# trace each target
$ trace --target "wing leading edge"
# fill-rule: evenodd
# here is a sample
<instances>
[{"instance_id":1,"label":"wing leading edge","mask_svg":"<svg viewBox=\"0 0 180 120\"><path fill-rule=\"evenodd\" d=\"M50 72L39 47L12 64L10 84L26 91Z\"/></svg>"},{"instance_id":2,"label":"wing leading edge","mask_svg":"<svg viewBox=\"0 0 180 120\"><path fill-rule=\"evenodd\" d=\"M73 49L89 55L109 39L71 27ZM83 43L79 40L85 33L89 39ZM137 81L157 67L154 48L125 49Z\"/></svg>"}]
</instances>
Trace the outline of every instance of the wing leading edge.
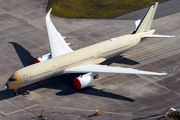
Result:
<instances>
[{"instance_id":1,"label":"wing leading edge","mask_svg":"<svg viewBox=\"0 0 180 120\"><path fill-rule=\"evenodd\" d=\"M47 30L49 41L51 53L51 56L52 58L63 55L64 54L66 54L73 51L68 45L63 38L59 32L57 31L55 27L51 21L50 16L50 11L51 13L52 7L47 14L46 17L46 24Z\"/></svg>"},{"instance_id":2,"label":"wing leading edge","mask_svg":"<svg viewBox=\"0 0 180 120\"><path fill-rule=\"evenodd\" d=\"M134 74L149 75L166 75L169 73L162 73L152 72L139 70L130 68L125 68L117 67L102 65L88 65L84 66L76 67L68 69L63 72L64 74L69 73L89 73L87 72L94 73L112 73L127 74Z\"/></svg>"}]
</instances>

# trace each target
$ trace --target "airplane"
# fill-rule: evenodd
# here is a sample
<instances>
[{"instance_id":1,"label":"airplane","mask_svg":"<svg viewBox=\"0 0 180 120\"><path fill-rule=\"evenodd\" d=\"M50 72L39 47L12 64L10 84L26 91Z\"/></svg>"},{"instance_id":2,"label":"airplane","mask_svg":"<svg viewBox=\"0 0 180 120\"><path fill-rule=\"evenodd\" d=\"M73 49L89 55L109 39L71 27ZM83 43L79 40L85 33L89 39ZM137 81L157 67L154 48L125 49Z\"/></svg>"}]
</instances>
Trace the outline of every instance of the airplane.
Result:
<instances>
[{"instance_id":1,"label":"airplane","mask_svg":"<svg viewBox=\"0 0 180 120\"><path fill-rule=\"evenodd\" d=\"M86 87L92 84L94 80L98 78L100 73L107 73L130 74L154 75L166 75L169 73L159 73L155 72L145 71L129 68L118 67L103 65L99 64L106 60L115 56L117 56L126 51L137 45L141 40L141 38L145 38L150 37L150 38L159 37L169 38L170 37L174 37L176 36L161 35L157 35L153 34L156 30L150 30L151 26L158 4L158 2L155 3L150 5L150 6L146 13L141 20L137 20L135 23L135 30L130 34L121 36L107 40L103 42L92 45L78 50L74 51L69 47L69 43L65 43L64 37L57 31L50 18L50 15L52 8L50 9L45 18L50 48L50 53L37 58L34 61L35 64L25 67L17 71L10 77L5 85L5 89L14 89L14 95L18 95L17 89L49 78L57 76L64 74L75 73L86 73L74 79L74 84L77 89L81 89Z\"/></svg>"}]
</instances>

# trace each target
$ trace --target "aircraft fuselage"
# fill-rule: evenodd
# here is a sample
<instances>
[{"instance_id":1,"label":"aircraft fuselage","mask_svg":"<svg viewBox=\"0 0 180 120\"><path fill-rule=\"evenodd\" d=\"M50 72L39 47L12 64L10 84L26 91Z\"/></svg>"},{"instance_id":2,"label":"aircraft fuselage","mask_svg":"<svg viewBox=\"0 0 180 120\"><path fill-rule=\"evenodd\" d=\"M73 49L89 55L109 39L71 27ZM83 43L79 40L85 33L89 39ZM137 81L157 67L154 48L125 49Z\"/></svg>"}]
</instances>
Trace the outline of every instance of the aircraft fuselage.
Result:
<instances>
[{"instance_id":1,"label":"aircraft fuselage","mask_svg":"<svg viewBox=\"0 0 180 120\"><path fill-rule=\"evenodd\" d=\"M55 76L62 75L64 70L74 67L85 65L97 64L101 63L107 59L118 55L128 50L132 47L136 45L140 42L142 36L151 33L155 32L152 30L153 31L139 33L137 34L131 34L122 36L108 40L107 40L103 42L80 49L64 55L42 62L25 67L15 72L10 78L7 83L8 89L15 89L32 84L33 83L53 77Z\"/></svg>"}]
</instances>

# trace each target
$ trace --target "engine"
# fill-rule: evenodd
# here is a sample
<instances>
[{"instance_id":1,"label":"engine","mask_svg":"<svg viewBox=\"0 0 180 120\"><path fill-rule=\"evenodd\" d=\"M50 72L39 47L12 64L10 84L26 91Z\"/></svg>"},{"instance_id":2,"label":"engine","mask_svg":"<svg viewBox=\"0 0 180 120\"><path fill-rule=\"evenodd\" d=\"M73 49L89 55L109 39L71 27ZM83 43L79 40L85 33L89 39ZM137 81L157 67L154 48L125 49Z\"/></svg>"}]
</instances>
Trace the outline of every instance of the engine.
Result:
<instances>
[{"instance_id":1,"label":"engine","mask_svg":"<svg viewBox=\"0 0 180 120\"><path fill-rule=\"evenodd\" d=\"M34 64L37 63L45 61L51 58L51 54L49 53L47 54L37 58L34 60Z\"/></svg>"},{"instance_id":2,"label":"engine","mask_svg":"<svg viewBox=\"0 0 180 120\"><path fill-rule=\"evenodd\" d=\"M93 73L88 73L86 74L85 74L76 78L75 80L74 78L74 84L77 89L81 89L86 87L92 84L94 80L94 79L98 78L98 74L96 73L97 74Z\"/></svg>"}]
</instances>

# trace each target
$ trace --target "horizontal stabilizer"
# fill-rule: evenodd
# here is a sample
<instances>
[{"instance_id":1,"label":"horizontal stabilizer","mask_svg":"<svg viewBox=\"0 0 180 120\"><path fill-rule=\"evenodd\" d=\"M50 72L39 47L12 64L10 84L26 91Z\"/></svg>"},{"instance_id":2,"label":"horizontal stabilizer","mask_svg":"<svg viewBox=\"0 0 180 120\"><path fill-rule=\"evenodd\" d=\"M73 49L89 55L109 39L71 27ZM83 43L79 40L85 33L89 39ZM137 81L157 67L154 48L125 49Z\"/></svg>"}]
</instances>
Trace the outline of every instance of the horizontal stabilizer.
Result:
<instances>
[{"instance_id":1,"label":"horizontal stabilizer","mask_svg":"<svg viewBox=\"0 0 180 120\"><path fill-rule=\"evenodd\" d=\"M171 36L167 35L161 35L151 34L149 35L145 35L141 37L144 38L148 38L146 37L155 38L164 38L177 37L175 35Z\"/></svg>"},{"instance_id":2,"label":"horizontal stabilizer","mask_svg":"<svg viewBox=\"0 0 180 120\"><path fill-rule=\"evenodd\" d=\"M90 73L88 72L95 73L112 73L127 74L134 74L149 75L166 75L169 73L162 73L152 72L139 70L130 68L125 68L117 67L102 65L86 65L84 66L76 67L68 69L63 72L64 74L69 73Z\"/></svg>"}]
</instances>

